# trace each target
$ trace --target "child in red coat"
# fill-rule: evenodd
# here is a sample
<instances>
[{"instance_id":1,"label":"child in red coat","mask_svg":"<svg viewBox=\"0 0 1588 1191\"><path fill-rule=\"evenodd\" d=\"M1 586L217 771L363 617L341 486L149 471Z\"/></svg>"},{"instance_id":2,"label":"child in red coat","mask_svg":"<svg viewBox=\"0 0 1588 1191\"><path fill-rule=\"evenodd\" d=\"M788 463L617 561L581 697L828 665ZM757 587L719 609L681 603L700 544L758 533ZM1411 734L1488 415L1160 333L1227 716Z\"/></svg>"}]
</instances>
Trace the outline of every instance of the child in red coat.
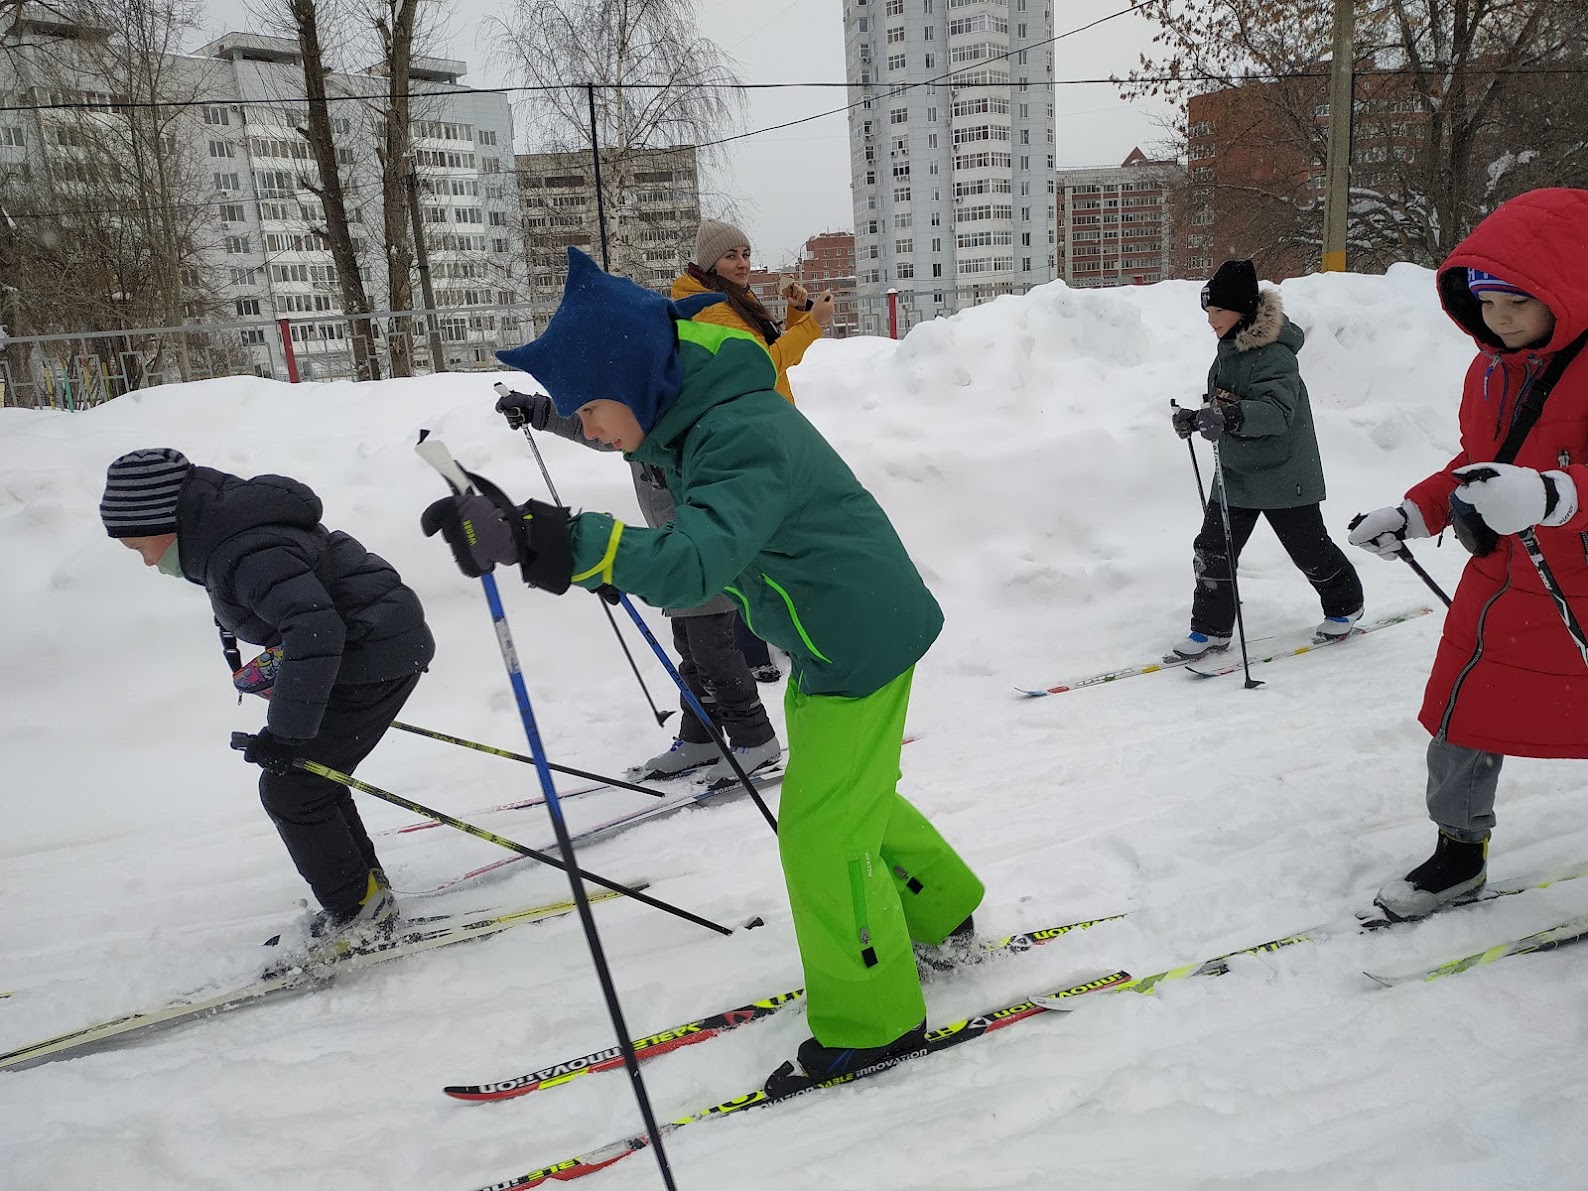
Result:
<instances>
[{"instance_id":1,"label":"child in red coat","mask_svg":"<svg viewBox=\"0 0 1588 1191\"><path fill-rule=\"evenodd\" d=\"M1563 352L1574 352L1588 335L1588 191L1547 188L1524 194L1493 211L1450 255L1437 276L1445 312L1475 340L1480 351L1467 372L1460 409L1461 452L1443 469L1412 487L1400 505L1373 511L1356 524L1349 541L1392 559L1405 539L1437 534L1452 524L1452 498L1467 505L1466 521L1499 536L1492 549L1469 560L1456 591L1424 697L1419 720L1429 732L1427 806L1440 834L1432 857L1379 892L1378 903L1393 917L1418 918L1483 886L1497 780L1504 757L1588 758L1588 668L1517 534L1532 528L1546 561L1580 622L1588 620L1588 354L1573 359L1559 376L1538 419L1509 464L1494 462L1529 392Z\"/></svg>"}]
</instances>

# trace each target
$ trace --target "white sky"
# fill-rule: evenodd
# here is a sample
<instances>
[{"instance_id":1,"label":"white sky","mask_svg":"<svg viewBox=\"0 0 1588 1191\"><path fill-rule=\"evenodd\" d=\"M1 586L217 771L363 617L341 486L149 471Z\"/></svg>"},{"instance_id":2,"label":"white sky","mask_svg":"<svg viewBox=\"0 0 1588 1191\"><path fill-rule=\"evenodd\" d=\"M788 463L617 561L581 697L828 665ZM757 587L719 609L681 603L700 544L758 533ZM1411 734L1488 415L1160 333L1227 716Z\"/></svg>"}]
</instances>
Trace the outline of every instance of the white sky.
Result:
<instances>
[{"instance_id":1,"label":"white sky","mask_svg":"<svg viewBox=\"0 0 1588 1191\"><path fill-rule=\"evenodd\" d=\"M773 265L794 254L806 237L823 230L852 228L845 117L839 113L796 127L749 138L730 145L726 176L708 179L707 189L733 194L758 259ZM740 76L748 82L841 81L844 77L842 0L697 0L701 29L735 59ZM1163 135L1156 121L1168 110L1158 103L1125 104L1110 85L1057 86L1058 164L1062 167L1116 165L1138 144L1146 150ZM1100 78L1130 70L1149 43L1153 26L1138 16L1125 15L1055 43L1058 78ZM491 61L483 26L487 17L508 11L504 0L449 0L449 54L470 63L466 82L480 87L516 83ZM751 92L744 130L763 128L842 106L844 93L830 88ZM1056 0L1055 32L1059 35L1126 8L1129 0ZM255 27L242 0L212 0L206 11L209 35Z\"/></svg>"}]
</instances>

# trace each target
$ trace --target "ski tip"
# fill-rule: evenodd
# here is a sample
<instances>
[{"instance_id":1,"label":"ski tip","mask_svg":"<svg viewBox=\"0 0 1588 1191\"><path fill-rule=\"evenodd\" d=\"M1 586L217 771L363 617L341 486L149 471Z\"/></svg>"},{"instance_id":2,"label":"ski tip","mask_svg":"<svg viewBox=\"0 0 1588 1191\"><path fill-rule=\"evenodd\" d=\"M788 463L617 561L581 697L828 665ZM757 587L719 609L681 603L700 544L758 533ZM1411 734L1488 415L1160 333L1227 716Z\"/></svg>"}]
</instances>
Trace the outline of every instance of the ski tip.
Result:
<instances>
[{"instance_id":1,"label":"ski tip","mask_svg":"<svg viewBox=\"0 0 1588 1191\"><path fill-rule=\"evenodd\" d=\"M765 921L762 916L756 915L744 923L741 929L746 930L751 930L765 925Z\"/></svg>"}]
</instances>

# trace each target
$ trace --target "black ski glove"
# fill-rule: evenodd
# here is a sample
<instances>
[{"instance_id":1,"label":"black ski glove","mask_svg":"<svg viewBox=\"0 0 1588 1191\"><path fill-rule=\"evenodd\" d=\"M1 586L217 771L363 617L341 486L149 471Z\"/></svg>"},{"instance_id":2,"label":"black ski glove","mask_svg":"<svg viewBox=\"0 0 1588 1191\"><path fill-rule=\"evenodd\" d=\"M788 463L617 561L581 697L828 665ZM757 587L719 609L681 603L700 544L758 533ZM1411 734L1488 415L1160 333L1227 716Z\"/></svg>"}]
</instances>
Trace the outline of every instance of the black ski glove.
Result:
<instances>
[{"instance_id":1,"label":"black ski glove","mask_svg":"<svg viewBox=\"0 0 1588 1191\"><path fill-rule=\"evenodd\" d=\"M256 734L232 733L231 748L242 751L245 762L258 765L267 772L277 775L285 775L292 772L297 746L288 744L274 737L267 726Z\"/></svg>"},{"instance_id":2,"label":"black ski glove","mask_svg":"<svg viewBox=\"0 0 1588 1191\"><path fill-rule=\"evenodd\" d=\"M517 563L526 584L560 595L570 587L573 564L568 509L532 500L518 507L495 485L472 473L467 473L478 492L443 498L426 507L421 518L421 528L427 538L440 532L449 545L459 569L468 577L478 577L492 570L497 563Z\"/></svg>"},{"instance_id":3,"label":"black ski glove","mask_svg":"<svg viewBox=\"0 0 1588 1191\"><path fill-rule=\"evenodd\" d=\"M1238 432L1244 421L1244 416L1238 403L1224 406L1208 406L1196 411L1194 427L1205 439L1216 441L1228 433Z\"/></svg>"},{"instance_id":4,"label":"black ski glove","mask_svg":"<svg viewBox=\"0 0 1588 1191\"><path fill-rule=\"evenodd\" d=\"M1176 407L1172 414L1172 425L1177 435L1182 439L1189 439L1196 428L1197 415L1198 411L1195 409Z\"/></svg>"},{"instance_id":5,"label":"black ski glove","mask_svg":"<svg viewBox=\"0 0 1588 1191\"><path fill-rule=\"evenodd\" d=\"M538 431L544 430L554 409L551 399L543 394L525 394L514 391L501 396L495 407L497 411L503 414L510 428L517 430L527 426Z\"/></svg>"}]
</instances>

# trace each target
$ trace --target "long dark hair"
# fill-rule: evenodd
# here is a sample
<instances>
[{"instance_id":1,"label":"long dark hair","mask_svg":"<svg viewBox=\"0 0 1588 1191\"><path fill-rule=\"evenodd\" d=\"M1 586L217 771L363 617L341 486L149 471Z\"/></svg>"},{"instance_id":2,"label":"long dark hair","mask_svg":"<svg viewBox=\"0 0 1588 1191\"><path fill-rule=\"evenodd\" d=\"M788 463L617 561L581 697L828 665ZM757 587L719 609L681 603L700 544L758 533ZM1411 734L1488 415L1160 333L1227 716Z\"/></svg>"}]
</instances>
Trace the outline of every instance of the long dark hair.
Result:
<instances>
[{"instance_id":1,"label":"long dark hair","mask_svg":"<svg viewBox=\"0 0 1588 1191\"><path fill-rule=\"evenodd\" d=\"M753 291L713 272L709 272L694 262L687 266L687 273L707 288L725 295L729 306L770 345L780 337L782 329Z\"/></svg>"}]
</instances>

